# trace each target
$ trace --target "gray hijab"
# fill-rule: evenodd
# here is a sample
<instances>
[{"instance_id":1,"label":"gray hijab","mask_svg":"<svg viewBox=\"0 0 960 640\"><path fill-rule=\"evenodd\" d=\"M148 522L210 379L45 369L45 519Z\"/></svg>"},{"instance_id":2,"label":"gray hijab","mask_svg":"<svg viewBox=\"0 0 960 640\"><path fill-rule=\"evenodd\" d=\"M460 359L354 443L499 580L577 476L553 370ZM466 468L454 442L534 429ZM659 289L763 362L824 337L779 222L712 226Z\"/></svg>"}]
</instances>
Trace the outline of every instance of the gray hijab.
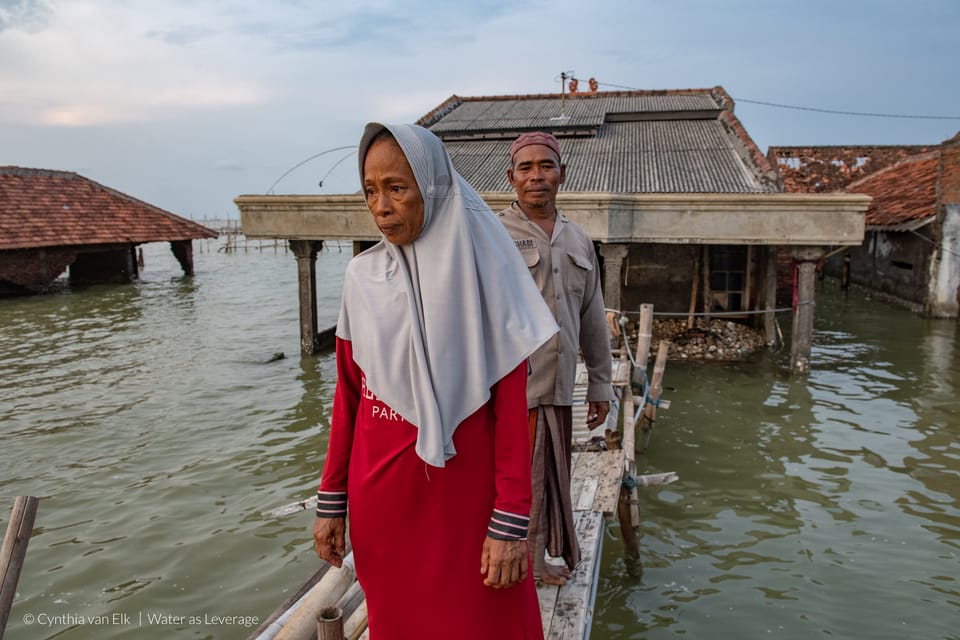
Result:
<instances>
[{"instance_id":1,"label":"gray hijab","mask_svg":"<svg viewBox=\"0 0 960 640\"><path fill-rule=\"evenodd\" d=\"M441 141L429 131L416 125L389 125L368 123L358 148L361 184L365 158L373 138L385 128L394 136L413 170L424 204L424 225L416 241L399 247L384 240L352 259L346 270L337 336L352 342L354 360L363 372L368 390L418 428L416 452L428 464L439 467L456 454L452 437L457 426L489 400L491 387L520 364L559 330L507 231L474 189L457 174Z\"/></svg>"}]
</instances>

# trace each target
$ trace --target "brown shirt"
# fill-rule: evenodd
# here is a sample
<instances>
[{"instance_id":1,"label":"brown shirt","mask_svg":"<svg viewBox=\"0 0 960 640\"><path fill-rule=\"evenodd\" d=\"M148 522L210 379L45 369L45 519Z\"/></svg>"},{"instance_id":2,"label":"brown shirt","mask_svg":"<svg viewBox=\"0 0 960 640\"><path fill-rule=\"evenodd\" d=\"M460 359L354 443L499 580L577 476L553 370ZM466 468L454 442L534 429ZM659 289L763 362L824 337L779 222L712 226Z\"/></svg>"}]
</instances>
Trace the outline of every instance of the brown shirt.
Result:
<instances>
[{"instance_id":1,"label":"brown shirt","mask_svg":"<svg viewBox=\"0 0 960 640\"><path fill-rule=\"evenodd\" d=\"M610 338L601 289L599 267L592 241L582 228L558 213L552 238L548 237L541 227L526 216L515 201L511 207L498 213L499 218L515 242L548 306L561 330L530 357L531 373L527 381L528 409L543 405L572 406L578 349L582 352L588 372L587 401L612 401Z\"/></svg>"}]
</instances>

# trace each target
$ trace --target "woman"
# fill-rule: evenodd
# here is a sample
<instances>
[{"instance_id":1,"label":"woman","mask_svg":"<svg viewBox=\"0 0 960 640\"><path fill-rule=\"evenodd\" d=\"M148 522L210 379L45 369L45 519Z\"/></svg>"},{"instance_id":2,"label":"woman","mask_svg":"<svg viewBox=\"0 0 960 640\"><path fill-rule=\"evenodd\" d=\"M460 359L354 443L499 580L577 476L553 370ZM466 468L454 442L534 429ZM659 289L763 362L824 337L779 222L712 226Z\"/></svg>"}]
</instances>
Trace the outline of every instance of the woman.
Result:
<instances>
[{"instance_id":1,"label":"woman","mask_svg":"<svg viewBox=\"0 0 960 640\"><path fill-rule=\"evenodd\" d=\"M539 609L525 542L530 505L530 456L525 391L528 357L558 330L507 232L472 188L455 171L441 141L428 131L415 125L386 126L374 123L367 125L359 147L360 174L367 205L385 240L354 258L347 268L337 329L337 382L326 463L318 494L318 510L313 532L317 554L338 567L342 561L348 505L357 575L366 595L371 640L450 638L542 638Z\"/></svg>"}]
</instances>

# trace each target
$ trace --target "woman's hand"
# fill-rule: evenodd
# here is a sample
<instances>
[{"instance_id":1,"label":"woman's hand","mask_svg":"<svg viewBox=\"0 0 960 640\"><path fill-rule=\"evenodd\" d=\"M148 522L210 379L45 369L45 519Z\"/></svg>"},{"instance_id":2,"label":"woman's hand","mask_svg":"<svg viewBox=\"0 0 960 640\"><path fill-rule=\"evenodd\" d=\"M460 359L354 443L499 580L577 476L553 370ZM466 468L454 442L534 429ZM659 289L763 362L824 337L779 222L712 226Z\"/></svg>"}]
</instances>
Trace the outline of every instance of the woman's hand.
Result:
<instances>
[{"instance_id":1,"label":"woman's hand","mask_svg":"<svg viewBox=\"0 0 960 640\"><path fill-rule=\"evenodd\" d=\"M481 574L485 575L484 585L494 588L508 588L524 580L527 576L529 560L526 541L505 541L486 537L483 546L481 561Z\"/></svg>"},{"instance_id":2,"label":"woman's hand","mask_svg":"<svg viewBox=\"0 0 960 640\"><path fill-rule=\"evenodd\" d=\"M315 549L319 557L336 567L341 567L346 552L345 547L345 537L346 525L345 518L327 518L317 517L314 522L313 533Z\"/></svg>"}]
</instances>

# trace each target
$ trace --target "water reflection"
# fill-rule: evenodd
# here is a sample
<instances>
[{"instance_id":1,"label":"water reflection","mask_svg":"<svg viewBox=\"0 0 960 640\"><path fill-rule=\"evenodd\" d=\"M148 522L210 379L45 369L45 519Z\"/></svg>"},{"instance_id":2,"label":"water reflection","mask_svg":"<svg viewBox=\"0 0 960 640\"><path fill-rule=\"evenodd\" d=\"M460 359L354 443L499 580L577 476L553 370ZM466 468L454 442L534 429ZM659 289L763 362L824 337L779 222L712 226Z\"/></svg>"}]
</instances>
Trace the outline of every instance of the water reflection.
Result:
<instances>
[{"instance_id":1,"label":"water reflection","mask_svg":"<svg viewBox=\"0 0 960 640\"><path fill-rule=\"evenodd\" d=\"M677 471L681 481L668 487L640 489L643 574L633 573L618 544L606 544L594 638L716 637L753 637L769 633L796 639L825 634L848 638L901 637L951 638L960 603L957 577L960 573L960 477L956 384L960 371L954 350L956 322L934 323L869 302L824 294L818 313L812 373L805 379L788 378L776 358L762 358L749 365L693 367L675 362L668 365L665 383L673 388L671 409L661 416L644 461L648 472Z\"/></svg>"}]
</instances>

